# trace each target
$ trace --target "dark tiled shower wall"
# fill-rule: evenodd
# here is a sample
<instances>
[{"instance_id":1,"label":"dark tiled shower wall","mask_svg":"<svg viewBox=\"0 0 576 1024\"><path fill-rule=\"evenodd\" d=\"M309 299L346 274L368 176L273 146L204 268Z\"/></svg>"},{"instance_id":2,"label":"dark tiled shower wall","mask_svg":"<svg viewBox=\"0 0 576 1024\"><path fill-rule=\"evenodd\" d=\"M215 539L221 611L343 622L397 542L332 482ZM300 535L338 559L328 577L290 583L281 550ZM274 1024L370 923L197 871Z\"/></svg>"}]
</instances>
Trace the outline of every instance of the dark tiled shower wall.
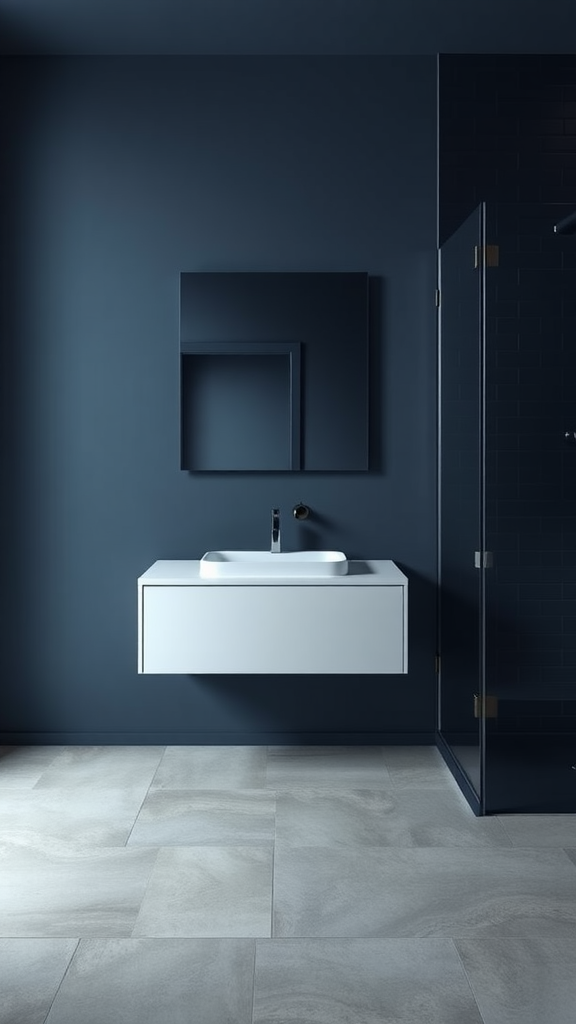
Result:
<instances>
[{"instance_id":1,"label":"dark tiled shower wall","mask_svg":"<svg viewBox=\"0 0 576 1024\"><path fill-rule=\"evenodd\" d=\"M487 436L486 483L487 545L494 553L494 567L487 574L487 690L500 696L499 731L562 731L574 729L576 688L576 448L564 440L565 430L576 430L576 237L555 236L552 225L576 209L576 55L440 56L439 64L440 154L439 158L440 240L445 240L481 200L488 204L488 241L500 245L500 266L487 271L487 325L486 396Z\"/></svg>"},{"instance_id":2,"label":"dark tiled shower wall","mask_svg":"<svg viewBox=\"0 0 576 1024\"><path fill-rule=\"evenodd\" d=\"M507 700L499 700L497 717L488 719L487 724L488 735L496 735L500 736L525 734L563 734L576 732L576 700L557 700L541 699Z\"/></svg>"}]
</instances>

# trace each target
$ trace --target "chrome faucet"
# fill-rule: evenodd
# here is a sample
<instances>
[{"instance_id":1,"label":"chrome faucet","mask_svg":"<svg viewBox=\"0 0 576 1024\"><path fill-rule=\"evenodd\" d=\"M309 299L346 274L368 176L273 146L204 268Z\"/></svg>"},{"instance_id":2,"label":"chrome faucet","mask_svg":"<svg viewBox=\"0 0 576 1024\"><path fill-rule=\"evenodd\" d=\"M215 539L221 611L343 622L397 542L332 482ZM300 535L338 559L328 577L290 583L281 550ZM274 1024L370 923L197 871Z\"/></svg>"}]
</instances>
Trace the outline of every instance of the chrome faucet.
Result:
<instances>
[{"instance_id":1,"label":"chrome faucet","mask_svg":"<svg viewBox=\"0 0 576 1024\"><path fill-rule=\"evenodd\" d=\"M280 553L281 549L280 522L280 510L276 508L272 508L272 515L271 538L271 553Z\"/></svg>"}]
</instances>

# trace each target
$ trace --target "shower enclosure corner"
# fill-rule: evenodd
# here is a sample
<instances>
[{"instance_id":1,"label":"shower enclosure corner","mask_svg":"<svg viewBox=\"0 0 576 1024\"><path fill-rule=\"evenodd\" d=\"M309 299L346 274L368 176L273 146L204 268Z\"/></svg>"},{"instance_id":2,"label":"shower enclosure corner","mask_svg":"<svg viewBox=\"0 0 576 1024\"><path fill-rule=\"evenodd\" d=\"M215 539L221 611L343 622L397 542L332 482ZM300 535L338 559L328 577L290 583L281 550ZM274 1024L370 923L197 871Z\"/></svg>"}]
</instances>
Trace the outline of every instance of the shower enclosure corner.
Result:
<instances>
[{"instance_id":1,"label":"shower enclosure corner","mask_svg":"<svg viewBox=\"0 0 576 1024\"><path fill-rule=\"evenodd\" d=\"M526 259L509 243L517 228L506 223L507 210L489 209L483 202L439 248L438 474L439 517L438 746L476 814L576 811L576 344L574 291L576 262L568 253L576 240L554 238L552 219L542 245L547 258Z\"/></svg>"}]
</instances>

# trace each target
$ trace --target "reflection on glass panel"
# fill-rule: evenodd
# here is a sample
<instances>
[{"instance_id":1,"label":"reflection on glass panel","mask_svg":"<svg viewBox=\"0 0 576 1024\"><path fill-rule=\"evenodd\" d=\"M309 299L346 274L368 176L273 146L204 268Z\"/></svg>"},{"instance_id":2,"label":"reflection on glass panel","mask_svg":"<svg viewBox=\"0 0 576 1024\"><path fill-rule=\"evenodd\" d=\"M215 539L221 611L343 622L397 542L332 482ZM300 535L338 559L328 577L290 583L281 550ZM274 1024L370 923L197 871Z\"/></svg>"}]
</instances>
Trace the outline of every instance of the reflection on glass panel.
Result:
<instances>
[{"instance_id":1,"label":"reflection on glass panel","mask_svg":"<svg viewBox=\"0 0 576 1024\"><path fill-rule=\"evenodd\" d=\"M481 692L481 572L476 564L475 553L480 551L482 530L481 425L483 299L482 270L476 257L483 236L483 208L478 208L442 247L440 255L441 291L440 318L440 564L441 586L440 619L440 734L480 801L481 793L480 725L478 696Z\"/></svg>"}]
</instances>

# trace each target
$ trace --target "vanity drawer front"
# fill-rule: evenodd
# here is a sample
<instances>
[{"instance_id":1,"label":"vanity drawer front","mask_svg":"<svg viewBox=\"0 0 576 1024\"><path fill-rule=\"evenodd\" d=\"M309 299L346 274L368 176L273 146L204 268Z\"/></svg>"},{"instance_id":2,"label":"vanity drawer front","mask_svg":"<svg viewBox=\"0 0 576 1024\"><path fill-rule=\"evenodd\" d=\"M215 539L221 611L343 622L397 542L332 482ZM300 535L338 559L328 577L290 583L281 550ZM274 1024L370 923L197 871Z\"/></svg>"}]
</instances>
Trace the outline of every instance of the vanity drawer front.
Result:
<instances>
[{"instance_id":1,"label":"vanity drawer front","mask_svg":"<svg viewBox=\"0 0 576 1024\"><path fill-rule=\"evenodd\" d=\"M140 628L141 671L145 673L223 674L402 673L407 671L406 657L404 588L400 586L271 586L246 584L235 586L143 586Z\"/></svg>"}]
</instances>

